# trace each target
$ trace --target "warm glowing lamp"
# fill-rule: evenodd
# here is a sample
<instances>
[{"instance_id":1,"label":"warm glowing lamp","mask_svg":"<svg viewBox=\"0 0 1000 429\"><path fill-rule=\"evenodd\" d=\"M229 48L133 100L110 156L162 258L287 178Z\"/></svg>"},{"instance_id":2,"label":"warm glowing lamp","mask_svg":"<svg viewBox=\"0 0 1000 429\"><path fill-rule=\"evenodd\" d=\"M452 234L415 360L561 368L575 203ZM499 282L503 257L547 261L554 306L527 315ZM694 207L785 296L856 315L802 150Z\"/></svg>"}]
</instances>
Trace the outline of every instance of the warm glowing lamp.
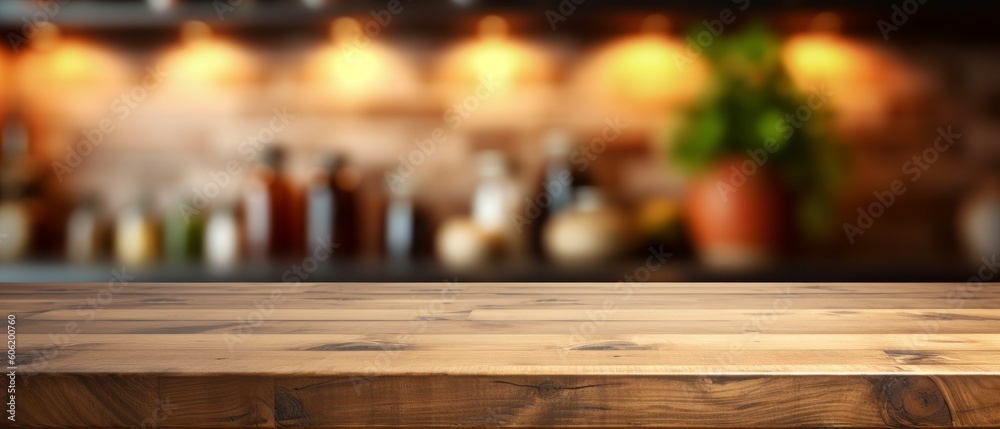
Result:
<instances>
[{"instance_id":1,"label":"warm glowing lamp","mask_svg":"<svg viewBox=\"0 0 1000 429\"><path fill-rule=\"evenodd\" d=\"M477 115L465 115L464 120L484 126L530 126L544 116L543 112L552 107L556 89L551 83L554 73L554 65L545 51L539 47L512 37L507 21L498 16L487 16L479 21L476 37L460 43L447 51L438 64L435 73L436 88L446 109L467 111L475 109Z\"/></svg>"},{"instance_id":2,"label":"warm glowing lamp","mask_svg":"<svg viewBox=\"0 0 1000 429\"><path fill-rule=\"evenodd\" d=\"M323 73L334 81L344 84L341 89L350 92L356 92L364 90L371 84L379 79L379 74L387 71L384 56L380 49L373 46L373 42L363 32L360 24L352 18L340 18L334 22L331 28L331 37L335 52L328 52Z\"/></svg>"},{"instance_id":3,"label":"warm glowing lamp","mask_svg":"<svg viewBox=\"0 0 1000 429\"><path fill-rule=\"evenodd\" d=\"M49 23L42 23L37 29L30 51L33 57L28 59L44 61L43 72L55 82L61 84L84 85L91 83L94 77L93 64L89 64L90 56L96 53L93 47L74 41L63 40L57 27Z\"/></svg>"},{"instance_id":4,"label":"warm glowing lamp","mask_svg":"<svg viewBox=\"0 0 1000 429\"><path fill-rule=\"evenodd\" d=\"M253 79L255 67L249 56L234 44L214 36L212 30L206 23L199 21L187 21L180 27L181 45L164 55L160 63L169 73L169 81L198 87L209 86L220 86L245 83Z\"/></svg>"},{"instance_id":5,"label":"warm glowing lamp","mask_svg":"<svg viewBox=\"0 0 1000 429\"><path fill-rule=\"evenodd\" d=\"M831 95L831 105L837 109L840 122L847 127L873 125L878 124L887 113L893 92L905 93L911 78L902 63L884 50L840 36L838 32L841 26L840 17L833 13L827 12L817 15L812 22L810 31L790 38L783 47L782 59L795 84L804 91L823 89Z\"/></svg>"},{"instance_id":6,"label":"warm glowing lamp","mask_svg":"<svg viewBox=\"0 0 1000 429\"><path fill-rule=\"evenodd\" d=\"M546 82L551 78L552 68L548 59L541 51L509 37L509 28L507 22L501 17L493 15L485 17L479 22L477 39L459 45L447 54L439 71L440 78L448 84L467 85L476 85L486 80L497 83L500 87L505 88L511 85Z\"/></svg>"},{"instance_id":7,"label":"warm glowing lamp","mask_svg":"<svg viewBox=\"0 0 1000 429\"><path fill-rule=\"evenodd\" d=\"M665 35L671 24L665 16L656 14L643 19L639 34L615 41L599 49L585 61L575 79L575 87L583 98L604 105L623 105L641 108L661 108L694 98L707 79L707 67L698 55L690 53L682 41Z\"/></svg>"},{"instance_id":8,"label":"warm glowing lamp","mask_svg":"<svg viewBox=\"0 0 1000 429\"><path fill-rule=\"evenodd\" d=\"M316 50L306 62L303 72L309 94L302 97L303 102L330 106L355 107L380 100L406 98L417 88L416 73L408 62L395 51L378 42L376 34L369 35L357 20L347 17L336 19L330 26L330 43Z\"/></svg>"},{"instance_id":9,"label":"warm glowing lamp","mask_svg":"<svg viewBox=\"0 0 1000 429\"><path fill-rule=\"evenodd\" d=\"M18 54L14 78L16 95L25 110L42 115L51 115L78 120L105 113L112 98L129 83L129 71L124 61L111 52L90 43L61 36L59 29L51 23L40 23L29 44Z\"/></svg>"},{"instance_id":10,"label":"warm glowing lamp","mask_svg":"<svg viewBox=\"0 0 1000 429\"><path fill-rule=\"evenodd\" d=\"M791 38L785 46L783 53L783 61L797 84L805 88L834 81L860 78L869 73L869 65L860 49L838 35L837 31L840 26L840 18L835 14L827 12L818 15L813 19L810 32Z\"/></svg>"},{"instance_id":11,"label":"warm glowing lamp","mask_svg":"<svg viewBox=\"0 0 1000 429\"><path fill-rule=\"evenodd\" d=\"M171 115L179 117L184 114L201 120L215 114L217 118L245 106L247 100L251 95L258 77L258 63L241 46L214 33L210 25L200 21L185 21L179 29L179 42L168 49L144 68L156 70L157 80L156 86L149 91L150 100L144 103L142 113L154 116Z\"/></svg>"}]
</instances>

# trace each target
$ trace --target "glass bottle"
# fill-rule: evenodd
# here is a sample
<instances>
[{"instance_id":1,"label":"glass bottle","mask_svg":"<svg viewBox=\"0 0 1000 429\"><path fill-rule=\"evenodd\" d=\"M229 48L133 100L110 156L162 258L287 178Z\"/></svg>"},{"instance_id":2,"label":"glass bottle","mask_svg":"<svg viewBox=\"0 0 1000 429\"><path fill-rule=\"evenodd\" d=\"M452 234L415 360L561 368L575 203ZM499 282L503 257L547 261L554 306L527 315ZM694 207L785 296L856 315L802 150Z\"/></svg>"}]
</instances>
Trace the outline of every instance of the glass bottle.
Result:
<instances>
[{"instance_id":1,"label":"glass bottle","mask_svg":"<svg viewBox=\"0 0 1000 429\"><path fill-rule=\"evenodd\" d=\"M34 243L38 241L39 226L44 214L44 206L38 197L40 192L40 176L37 166L29 157L29 139L26 125L14 114L4 125L2 136L2 150L0 150L0 261L15 261L27 258L31 252Z\"/></svg>"},{"instance_id":2,"label":"glass bottle","mask_svg":"<svg viewBox=\"0 0 1000 429\"><path fill-rule=\"evenodd\" d=\"M200 211L196 213L187 213L174 209L166 219L164 227L164 253L168 261L175 263L191 263L201 260L203 248L204 230L204 219ZM189 200L182 203L188 206L195 206L194 202Z\"/></svg>"},{"instance_id":3,"label":"glass bottle","mask_svg":"<svg viewBox=\"0 0 1000 429\"><path fill-rule=\"evenodd\" d=\"M557 129L551 131L545 138L544 143L546 158L540 180L531 199L527 200L521 221L530 223L532 250L536 257L544 257L546 253L543 248L543 232L545 225L556 214L570 208L574 201L574 195L579 188L593 185L584 171L579 171L571 165L570 157L576 146L571 135L563 130Z\"/></svg>"},{"instance_id":4,"label":"glass bottle","mask_svg":"<svg viewBox=\"0 0 1000 429\"><path fill-rule=\"evenodd\" d=\"M73 211L68 220L66 231L66 258L71 262L79 264L87 264L96 262L103 257L105 243L106 225L101 215L100 202L96 195L87 195Z\"/></svg>"},{"instance_id":5,"label":"glass bottle","mask_svg":"<svg viewBox=\"0 0 1000 429\"><path fill-rule=\"evenodd\" d=\"M521 215L522 207L521 203L522 195L520 187L512 175L511 166L504 153L490 150L480 153L478 157L479 181L473 197L472 208L472 218L476 225L502 242L508 254L519 256L524 252L526 232L516 222L516 217Z\"/></svg>"},{"instance_id":6,"label":"glass bottle","mask_svg":"<svg viewBox=\"0 0 1000 429\"><path fill-rule=\"evenodd\" d=\"M413 185L410 179L402 179L390 186L389 195L384 217L384 247L388 261L393 265L405 265L425 255L429 241L429 233L426 229L426 220L422 211L415 201Z\"/></svg>"},{"instance_id":7,"label":"glass bottle","mask_svg":"<svg viewBox=\"0 0 1000 429\"><path fill-rule=\"evenodd\" d=\"M212 270L225 270L233 268L238 263L240 244L240 234L235 205L231 203L222 203L211 211L205 225L204 250L205 261Z\"/></svg>"},{"instance_id":8,"label":"glass bottle","mask_svg":"<svg viewBox=\"0 0 1000 429\"><path fill-rule=\"evenodd\" d=\"M271 261L287 258L295 253L293 245L297 240L293 239L295 204L292 185L284 174L285 151L279 147L270 146L262 152L260 165L256 168L248 182L243 194L243 211L245 234L248 256L254 261Z\"/></svg>"},{"instance_id":9,"label":"glass bottle","mask_svg":"<svg viewBox=\"0 0 1000 429\"><path fill-rule=\"evenodd\" d=\"M148 266L155 262L159 255L159 223L153 212L153 204L147 193L143 193L134 203L120 214L116 222L114 236L114 249L115 259L126 266Z\"/></svg>"},{"instance_id":10,"label":"glass bottle","mask_svg":"<svg viewBox=\"0 0 1000 429\"><path fill-rule=\"evenodd\" d=\"M33 220L32 207L23 197L25 196L23 187L15 184L5 184L0 191L2 195L0 202L0 261L15 261L22 260L28 257L31 249L35 227Z\"/></svg>"},{"instance_id":11,"label":"glass bottle","mask_svg":"<svg viewBox=\"0 0 1000 429\"><path fill-rule=\"evenodd\" d=\"M333 243L337 248L325 250L332 252L333 257L340 259L350 259L357 256L359 247L358 200L357 192L361 182L360 172L348 163L342 154L332 154L323 158L321 172L311 181L307 193L307 230L305 238L308 253L312 255L314 247Z\"/></svg>"}]
</instances>

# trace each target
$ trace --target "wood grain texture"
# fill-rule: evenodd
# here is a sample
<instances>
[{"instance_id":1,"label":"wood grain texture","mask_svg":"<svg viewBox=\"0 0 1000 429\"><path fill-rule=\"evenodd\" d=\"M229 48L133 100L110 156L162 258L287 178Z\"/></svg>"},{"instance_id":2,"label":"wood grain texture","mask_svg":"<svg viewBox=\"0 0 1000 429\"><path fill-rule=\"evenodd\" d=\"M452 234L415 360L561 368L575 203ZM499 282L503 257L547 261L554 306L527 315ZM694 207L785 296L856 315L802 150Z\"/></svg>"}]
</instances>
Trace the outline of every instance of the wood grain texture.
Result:
<instances>
[{"instance_id":1,"label":"wood grain texture","mask_svg":"<svg viewBox=\"0 0 1000 429\"><path fill-rule=\"evenodd\" d=\"M0 284L0 311L17 316L17 417L13 427L194 428L362 427L377 426L436 427L627 427L1000 427L1000 286L953 284L638 284L467 284L446 282L431 284Z\"/></svg>"}]
</instances>

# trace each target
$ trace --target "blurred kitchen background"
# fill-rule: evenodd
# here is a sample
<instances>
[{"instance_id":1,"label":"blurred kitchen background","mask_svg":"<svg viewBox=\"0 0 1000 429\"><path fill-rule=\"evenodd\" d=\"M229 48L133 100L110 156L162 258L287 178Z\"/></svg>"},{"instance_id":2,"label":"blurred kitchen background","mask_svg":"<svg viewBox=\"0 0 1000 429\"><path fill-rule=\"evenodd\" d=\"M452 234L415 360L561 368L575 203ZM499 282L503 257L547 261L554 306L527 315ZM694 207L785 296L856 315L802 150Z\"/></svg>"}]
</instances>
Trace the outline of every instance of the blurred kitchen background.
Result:
<instances>
[{"instance_id":1,"label":"blurred kitchen background","mask_svg":"<svg viewBox=\"0 0 1000 429\"><path fill-rule=\"evenodd\" d=\"M0 281L107 281L123 269L137 281L638 281L962 281L984 274L1000 247L1000 37L994 21L1000 6L991 2L730 0L723 1L319 0L5 0L0 3L0 114L3 129L0 162Z\"/></svg>"}]
</instances>

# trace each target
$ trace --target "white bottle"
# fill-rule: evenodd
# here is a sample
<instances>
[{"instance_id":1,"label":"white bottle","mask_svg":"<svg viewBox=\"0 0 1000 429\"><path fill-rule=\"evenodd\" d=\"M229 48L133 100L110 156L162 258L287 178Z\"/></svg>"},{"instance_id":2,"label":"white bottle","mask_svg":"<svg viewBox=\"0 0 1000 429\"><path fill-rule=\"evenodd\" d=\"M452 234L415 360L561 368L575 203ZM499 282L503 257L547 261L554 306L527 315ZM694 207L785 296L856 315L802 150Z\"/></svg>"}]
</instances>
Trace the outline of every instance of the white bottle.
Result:
<instances>
[{"instance_id":1,"label":"white bottle","mask_svg":"<svg viewBox=\"0 0 1000 429\"><path fill-rule=\"evenodd\" d=\"M234 206L230 205L224 205L212 211L205 226L204 253L205 260L211 269L220 271L230 269L238 263L240 244L240 230L236 219Z\"/></svg>"},{"instance_id":2,"label":"white bottle","mask_svg":"<svg viewBox=\"0 0 1000 429\"><path fill-rule=\"evenodd\" d=\"M522 190L512 175L509 162L501 151L485 151L478 155L479 183L473 197L472 210L472 217L475 224L487 233L495 235L505 242L505 246L513 255L524 255L528 233L524 228L518 228L517 217L521 210Z\"/></svg>"},{"instance_id":3,"label":"white bottle","mask_svg":"<svg viewBox=\"0 0 1000 429\"><path fill-rule=\"evenodd\" d=\"M5 262L21 260L28 256L32 239L31 234L31 216L26 206L17 201L0 203L0 260Z\"/></svg>"}]
</instances>

